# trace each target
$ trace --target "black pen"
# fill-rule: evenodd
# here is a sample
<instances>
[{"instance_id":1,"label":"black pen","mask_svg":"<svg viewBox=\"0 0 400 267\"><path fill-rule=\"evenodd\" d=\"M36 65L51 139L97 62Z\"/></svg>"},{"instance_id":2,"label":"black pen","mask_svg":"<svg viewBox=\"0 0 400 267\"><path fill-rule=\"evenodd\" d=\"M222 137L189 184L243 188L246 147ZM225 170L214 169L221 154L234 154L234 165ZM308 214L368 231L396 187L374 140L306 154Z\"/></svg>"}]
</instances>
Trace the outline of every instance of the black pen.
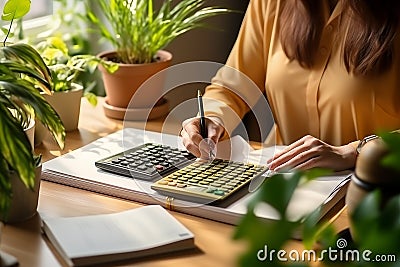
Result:
<instances>
[{"instance_id":1,"label":"black pen","mask_svg":"<svg viewBox=\"0 0 400 267\"><path fill-rule=\"evenodd\" d=\"M199 89L198 92L198 97L197 95L198 102L198 106L200 117L200 131L201 135L203 138L207 138L206 122L205 120L203 104L201 91Z\"/></svg>"}]
</instances>

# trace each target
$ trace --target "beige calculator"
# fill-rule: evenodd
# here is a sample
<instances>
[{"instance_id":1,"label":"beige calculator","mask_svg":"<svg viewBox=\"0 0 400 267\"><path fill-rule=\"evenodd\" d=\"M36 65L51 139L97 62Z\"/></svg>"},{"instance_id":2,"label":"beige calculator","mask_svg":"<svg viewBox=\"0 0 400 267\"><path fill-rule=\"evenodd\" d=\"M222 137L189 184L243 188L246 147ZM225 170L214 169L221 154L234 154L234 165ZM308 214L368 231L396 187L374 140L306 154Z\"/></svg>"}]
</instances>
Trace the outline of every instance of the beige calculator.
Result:
<instances>
[{"instance_id":1,"label":"beige calculator","mask_svg":"<svg viewBox=\"0 0 400 267\"><path fill-rule=\"evenodd\" d=\"M213 161L201 160L197 160L191 164L153 183L151 188L162 194L180 199L195 201L219 201L227 198L242 188L253 179L262 176L269 177L268 167L247 163L242 163L219 159L214 159Z\"/></svg>"}]
</instances>

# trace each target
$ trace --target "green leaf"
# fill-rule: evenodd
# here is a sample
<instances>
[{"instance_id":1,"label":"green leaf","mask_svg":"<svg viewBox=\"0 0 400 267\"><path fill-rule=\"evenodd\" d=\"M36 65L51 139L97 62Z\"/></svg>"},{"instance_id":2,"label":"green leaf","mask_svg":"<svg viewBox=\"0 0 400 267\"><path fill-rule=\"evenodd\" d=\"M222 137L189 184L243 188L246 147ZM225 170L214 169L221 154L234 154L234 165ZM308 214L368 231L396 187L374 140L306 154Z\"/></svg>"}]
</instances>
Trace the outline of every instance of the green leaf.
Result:
<instances>
[{"instance_id":1,"label":"green leaf","mask_svg":"<svg viewBox=\"0 0 400 267\"><path fill-rule=\"evenodd\" d=\"M25 66L16 62L12 61L6 61L1 63L4 67L8 68L9 71L13 73L24 74L30 78L35 80L39 83L44 87L49 87L48 81L44 79L42 75L34 69L32 68L27 68L27 66Z\"/></svg>"},{"instance_id":2,"label":"green leaf","mask_svg":"<svg viewBox=\"0 0 400 267\"><path fill-rule=\"evenodd\" d=\"M390 132L388 133L384 133L380 134L381 137L386 144L387 144L389 151L388 155L385 156L382 160L382 165L393 169L400 173L400 133L396 132Z\"/></svg>"},{"instance_id":3,"label":"green leaf","mask_svg":"<svg viewBox=\"0 0 400 267\"><path fill-rule=\"evenodd\" d=\"M354 227L355 231L356 238L362 238L365 233L369 231L379 215L379 205L381 197L381 193L378 191L374 191L366 196L359 204L351 215L351 220Z\"/></svg>"},{"instance_id":4,"label":"green leaf","mask_svg":"<svg viewBox=\"0 0 400 267\"><path fill-rule=\"evenodd\" d=\"M4 27L2 27L1 30L5 36L8 32L9 30L9 29ZM10 33L10 35L11 35L11 34Z\"/></svg>"},{"instance_id":5,"label":"green leaf","mask_svg":"<svg viewBox=\"0 0 400 267\"><path fill-rule=\"evenodd\" d=\"M257 253L265 248L266 245L269 251L273 250L277 251L283 248L283 246L292 236L294 231L300 226L300 222L290 222L284 219L276 221L265 221L262 219L256 217L253 212L248 212L242 219L237 227L233 239L240 239L248 241L248 250L241 257L239 261L240 266L264 266L268 263L273 263L273 266L283 266L274 255L272 258L267 257L266 261L260 261L257 257Z\"/></svg>"},{"instance_id":6,"label":"green leaf","mask_svg":"<svg viewBox=\"0 0 400 267\"><path fill-rule=\"evenodd\" d=\"M367 249L373 252L373 255L395 255L398 259L400 256L400 252L398 249L400 246L400 197L399 195L393 198L385 205L381 203L379 191L374 191L366 196L351 215L351 223L354 235L353 236L359 250L365 250Z\"/></svg>"},{"instance_id":7,"label":"green leaf","mask_svg":"<svg viewBox=\"0 0 400 267\"><path fill-rule=\"evenodd\" d=\"M10 60L17 61L28 67L32 67L41 74L48 83L48 87L51 88L50 83L51 85L51 75L50 71L40 55L34 48L29 45L21 43L17 43L9 46L1 47L1 50L4 54L5 58Z\"/></svg>"},{"instance_id":8,"label":"green leaf","mask_svg":"<svg viewBox=\"0 0 400 267\"><path fill-rule=\"evenodd\" d=\"M306 217L303 223L303 236L302 234L304 244L307 249L310 249L315 242L316 241L316 237L320 230L317 226L319 221L321 212L320 208L318 209L317 209Z\"/></svg>"},{"instance_id":9,"label":"green leaf","mask_svg":"<svg viewBox=\"0 0 400 267\"><path fill-rule=\"evenodd\" d=\"M388 201L383 210L381 216L385 220L381 220L382 226L385 228L389 229L400 228L400 195L397 195L388 200Z\"/></svg>"},{"instance_id":10,"label":"green leaf","mask_svg":"<svg viewBox=\"0 0 400 267\"><path fill-rule=\"evenodd\" d=\"M1 214L7 214L7 213L9 209L12 195L12 191L11 184L9 176L9 166L5 160L1 152L0 155L0 216L1 218Z\"/></svg>"},{"instance_id":11,"label":"green leaf","mask_svg":"<svg viewBox=\"0 0 400 267\"><path fill-rule=\"evenodd\" d=\"M26 14L28 13L30 9L31 1L29 0L8 0L5 5L3 10L2 19L3 20L7 21L11 21L15 19L21 18Z\"/></svg>"},{"instance_id":12,"label":"green leaf","mask_svg":"<svg viewBox=\"0 0 400 267\"><path fill-rule=\"evenodd\" d=\"M89 103L94 107L97 106L97 96L94 94L90 92L85 92L85 95L84 95Z\"/></svg>"},{"instance_id":13,"label":"green leaf","mask_svg":"<svg viewBox=\"0 0 400 267\"><path fill-rule=\"evenodd\" d=\"M321 211L321 207L320 207L307 216L304 220L302 224L302 233L303 243L306 249L312 249L315 244L319 243L325 246L332 246L336 238L336 232L332 225L328 222L321 222L320 219Z\"/></svg>"},{"instance_id":14,"label":"green leaf","mask_svg":"<svg viewBox=\"0 0 400 267\"><path fill-rule=\"evenodd\" d=\"M29 188L33 189L35 177L35 166L32 152L32 148L28 139L24 132L22 126L18 123L9 110L2 105L0 105L0 112L3 116L0 116L0 149L1 157L5 159L12 169L16 171L23 183ZM0 81L0 89L5 85Z\"/></svg>"},{"instance_id":15,"label":"green leaf","mask_svg":"<svg viewBox=\"0 0 400 267\"><path fill-rule=\"evenodd\" d=\"M259 202L264 202L269 204L276 209L279 213L281 217L285 217L287 208L290 200L303 174L299 172L295 172L287 175L285 174L277 174L265 180L259 190L255 193L256 195L249 204L249 209L254 210L256 206Z\"/></svg>"}]
</instances>

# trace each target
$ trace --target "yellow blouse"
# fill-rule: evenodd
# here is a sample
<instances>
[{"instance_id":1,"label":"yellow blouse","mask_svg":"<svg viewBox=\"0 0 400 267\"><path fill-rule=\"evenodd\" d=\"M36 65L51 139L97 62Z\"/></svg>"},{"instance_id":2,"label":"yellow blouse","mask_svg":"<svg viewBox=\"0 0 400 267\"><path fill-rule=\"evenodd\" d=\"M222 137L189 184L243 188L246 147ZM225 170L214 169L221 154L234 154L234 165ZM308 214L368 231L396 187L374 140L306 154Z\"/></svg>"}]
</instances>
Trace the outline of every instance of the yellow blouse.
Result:
<instances>
[{"instance_id":1,"label":"yellow blouse","mask_svg":"<svg viewBox=\"0 0 400 267\"><path fill-rule=\"evenodd\" d=\"M342 10L341 0L330 15L328 1L326 1L325 14L326 23L323 30L317 58L312 69L304 69L295 61L290 61L283 51L279 40L278 11L283 0L251 0L236 42L224 67L220 69L207 88L204 96L206 115L221 117L228 132L235 128L239 121L249 110L247 104L252 107L261 94L267 98L275 120L276 140L277 144L289 144L305 135L310 134L332 145L341 145L346 144L382 130L391 130L400 129L400 33L396 39L393 65L388 71L380 75L358 77L348 73L343 62L342 49L344 37L339 34L338 28L340 23L348 23L345 16L341 16ZM231 70L236 68L243 76ZM247 76L254 84L242 78Z\"/></svg>"}]
</instances>

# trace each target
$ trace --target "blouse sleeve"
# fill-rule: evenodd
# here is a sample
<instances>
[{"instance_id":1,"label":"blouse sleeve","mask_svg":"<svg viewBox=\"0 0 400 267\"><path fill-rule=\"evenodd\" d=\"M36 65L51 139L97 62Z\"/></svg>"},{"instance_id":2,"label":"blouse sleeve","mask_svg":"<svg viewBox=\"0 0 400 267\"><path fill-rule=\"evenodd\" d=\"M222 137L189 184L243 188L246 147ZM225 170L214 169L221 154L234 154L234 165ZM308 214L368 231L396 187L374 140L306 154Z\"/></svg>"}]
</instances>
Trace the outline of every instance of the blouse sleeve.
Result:
<instances>
[{"instance_id":1,"label":"blouse sleeve","mask_svg":"<svg viewBox=\"0 0 400 267\"><path fill-rule=\"evenodd\" d=\"M240 122L243 117L258 100L264 95L265 89L265 78L267 65L269 45L275 20L276 0L250 0L243 22L236 41L226 63L217 73L207 88L204 96L205 108L205 115L210 116L219 117L222 121L227 131L231 133Z\"/></svg>"}]
</instances>

